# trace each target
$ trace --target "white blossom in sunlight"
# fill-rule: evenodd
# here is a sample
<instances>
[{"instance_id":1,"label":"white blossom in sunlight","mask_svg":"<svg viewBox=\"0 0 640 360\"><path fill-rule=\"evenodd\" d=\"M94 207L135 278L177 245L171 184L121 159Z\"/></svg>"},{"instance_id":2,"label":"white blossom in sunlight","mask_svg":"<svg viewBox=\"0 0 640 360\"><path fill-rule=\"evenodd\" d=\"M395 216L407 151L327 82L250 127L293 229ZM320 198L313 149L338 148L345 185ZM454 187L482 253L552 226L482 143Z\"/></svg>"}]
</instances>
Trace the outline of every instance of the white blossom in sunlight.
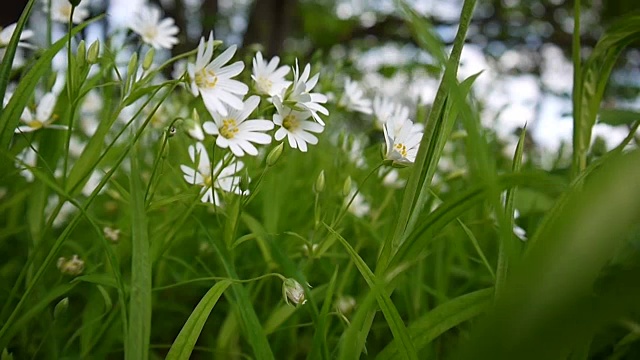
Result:
<instances>
[{"instance_id":1,"label":"white blossom in sunlight","mask_svg":"<svg viewBox=\"0 0 640 360\"><path fill-rule=\"evenodd\" d=\"M84 134L90 137L96 132L99 125L99 117L103 107L103 101L98 91L94 89L89 91L83 100L80 110L81 115L79 121L80 128Z\"/></svg>"},{"instance_id":2,"label":"white blossom in sunlight","mask_svg":"<svg viewBox=\"0 0 640 360\"><path fill-rule=\"evenodd\" d=\"M54 219L52 224L54 228L58 228L66 223L71 215L73 215L77 210L75 206L71 203L69 201L61 200L59 196L55 195L50 195L47 200L47 204L45 208L46 217L50 217L53 211L58 205L59 201L64 201L58 213Z\"/></svg>"},{"instance_id":3,"label":"white blossom in sunlight","mask_svg":"<svg viewBox=\"0 0 640 360\"><path fill-rule=\"evenodd\" d=\"M281 94L283 90L289 86L290 82L285 80L285 77L290 71L289 67L285 66L278 67L279 62L280 60L278 56L273 57L269 62L265 61L261 53L262 52L257 52L253 60L252 76L251 76L255 84L256 91L261 94L272 96L277 94Z\"/></svg>"},{"instance_id":4,"label":"white blossom in sunlight","mask_svg":"<svg viewBox=\"0 0 640 360\"><path fill-rule=\"evenodd\" d=\"M382 177L382 184L386 187L395 189L399 189L404 187L406 183L405 180L400 178L398 170L394 169L386 170L388 169L381 168L378 175Z\"/></svg>"},{"instance_id":5,"label":"white blossom in sunlight","mask_svg":"<svg viewBox=\"0 0 640 360\"><path fill-rule=\"evenodd\" d=\"M34 180L34 176L32 172L29 168L31 167L35 167L37 163L37 145L33 144L34 145L28 146L19 153L16 158L15 166L20 169L20 175L24 177L27 182L31 182Z\"/></svg>"},{"instance_id":6,"label":"white blossom in sunlight","mask_svg":"<svg viewBox=\"0 0 640 360\"><path fill-rule=\"evenodd\" d=\"M371 207L364 197L360 191L356 193L356 189L354 186L351 191L344 201L346 206L353 197L353 201L349 204L348 211L357 217L361 218L369 214Z\"/></svg>"},{"instance_id":7,"label":"white blossom in sunlight","mask_svg":"<svg viewBox=\"0 0 640 360\"><path fill-rule=\"evenodd\" d=\"M144 42L156 49L170 49L178 43L177 35L179 30L175 23L174 19L169 17L162 18L161 10L152 6L146 6L139 9L135 15L133 21L129 24L129 28L140 36Z\"/></svg>"},{"instance_id":8,"label":"white blossom in sunlight","mask_svg":"<svg viewBox=\"0 0 640 360\"><path fill-rule=\"evenodd\" d=\"M362 169L366 167L366 163L364 154L365 142L361 137L354 137L350 142L346 141L343 146L343 150L346 152L349 159L356 167Z\"/></svg>"},{"instance_id":9,"label":"white blossom in sunlight","mask_svg":"<svg viewBox=\"0 0 640 360\"><path fill-rule=\"evenodd\" d=\"M368 115L372 114L372 104L370 99L366 98L363 90L357 82L350 79L351 78L346 78L343 93L339 101L338 105L347 108L348 110L355 111Z\"/></svg>"},{"instance_id":10,"label":"white blossom in sunlight","mask_svg":"<svg viewBox=\"0 0 640 360\"><path fill-rule=\"evenodd\" d=\"M16 28L17 24L14 23L4 28L0 27L0 48L4 48L7 47ZM34 36L33 31L26 29L24 29L20 35L18 46L28 47L30 45L27 43L23 41L28 39Z\"/></svg>"},{"instance_id":11,"label":"white blossom in sunlight","mask_svg":"<svg viewBox=\"0 0 640 360\"><path fill-rule=\"evenodd\" d=\"M43 8L46 14L49 10L49 6L51 6L51 20L63 23L68 23L71 16L72 6L69 0L52 0L46 1L43 2ZM72 20L74 24L79 24L89 17L88 1L80 1L80 4L75 8Z\"/></svg>"},{"instance_id":12,"label":"white blossom in sunlight","mask_svg":"<svg viewBox=\"0 0 640 360\"><path fill-rule=\"evenodd\" d=\"M63 129L67 129L67 127L63 125L52 124L57 118L53 111L57 101L56 95L50 92L43 96L38 103L35 113L33 113L27 108L25 108L20 119L25 125L18 126L15 131L15 133L24 133L36 131L42 128Z\"/></svg>"},{"instance_id":13,"label":"white blossom in sunlight","mask_svg":"<svg viewBox=\"0 0 640 360\"><path fill-rule=\"evenodd\" d=\"M22 49L20 48L28 48L33 47L23 40L27 40L33 36L33 31L26 29L24 29L20 36L20 38L13 61L12 65L12 69L18 68L24 65L25 61ZM0 27L0 60L4 60L5 49L8 45L13 34L16 28L16 24L14 23L4 28Z\"/></svg>"},{"instance_id":14,"label":"white blossom in sunlight","mask_svg":"<svg viewBox=\"0 0 640 360\"><path fill-rule=\"evenodd\" d=\"M274 137L277 141L281 141L286 135L290 147L298 149L303 152L307 152L307 144L318 144L318 138L311 133L320 133L324 130L323 126L315 122L306 120L311 117L311 112L307 111L298 111L286 106L282 104L280 98L276 96L273 101L277 111L273 116L274 123L280 127L276 132Z\"/></svg>"},{"instance_id":15,"label":"white blossom in sunlight","mask_svg":"<svg viewBox=\"0 0 640 360\"><path fill-rule=\"evenodd\" d=\"M383 129L385 140L386 150L385 159L391 161L395 164L404 165L412 164L415 160L423 133L421 124L414 124L410 119L398 120L394 119L386 122Z\"/></svg>"},{"instance_id":16,"label":"white blossom in sunlight","mask_svg":"<svg viewBox=\"0 0 640 360\"><path fill-rule=\"evenodd\" d=\"M273 129L274 125L271 121L263 119L256 119L246 120L259 104L260 99L257 95L249 97L244 103L242 110L228 109L228 115L223 115L215 111L210 112L214 121L208 121L203 124L203 128L205 133L216 136L216 145L222 148L230 148L234 155L239 157L244 156L245 153L255 157L258 153L258 149L252 144L269 144L272 137L264 132Z\"/></svg>"},{"instance_id":17,"label":"white blossom in sunlight","mask_svg":"<svg viewBox=\"0 0 640 360\"><path fill-rule=\"evenodd\" d=\"M241 191L240 186L241 176L235 175L245 167L243 161L232 161L222 169L222 167L226 160L222 159L212 170L210 160L205 147L200 141L194 145L190 145L188 149L189 155L193 164L196 164L196 169L186 165L180 165L184 178L187 183L203 187L201 201L208 202L217 206L223 205L217 190L220 190L240 195L247 195L249 191Z\"/></svg>"},{"instance_id":18,"label":"white blossom in sunlight","mask_svg":"<svg viewBox=\"0 0 640 360\"><path fill-rule=\"evenodd\" d=\"M405 119L409 117L409 109L401 104L397 103L390 99L390 98L378 95L374 98L373 103L373 113L375 118L375 122L376 128L382 130L385 124L391 119Z\"/></svg>"},{"instance_id":19,"label":"white blossom in sunlight","mask_svg":"<svg viewBox=\"0 0 640 360\"><path fill-rule=\"evenodd\" d=\"M283 99L284 104L290 104L295 110L305 110L309 111L314 120L323 126L325 125L318 113L328 116L329 112L322 104L327 103L327 97L323 94L311 92L318 82L319 74L315 74L313 77L309 78L310 74L310 64L306 65L301 75L300 73L297 61L294 69L293 67L294 81L284 92Z\"/></svg>"},{"instance_id":20,"label":"white blossom in sunlight","mask_svg":"<svg viewBox=\"0 0 640 360\"><path fill-rule=\"evenodd\" d=\"M205 105L210 112L215 111L224 116L227 116L227 108L223 105L226 104L235 109L240 110L244 107L242 98L248 91L248 86L239 81L231 79L241 73L245 66L240 60L228 66L224 66L233 56L236 50L236 45L231 46L216 58L212 60L214 48L214 43L213 34L211 34L206 44L203 36L198 47L196 62L188 64L188 73L191 80L191 90L194 96L201 95Z\"/></svg>"}]
</instances>

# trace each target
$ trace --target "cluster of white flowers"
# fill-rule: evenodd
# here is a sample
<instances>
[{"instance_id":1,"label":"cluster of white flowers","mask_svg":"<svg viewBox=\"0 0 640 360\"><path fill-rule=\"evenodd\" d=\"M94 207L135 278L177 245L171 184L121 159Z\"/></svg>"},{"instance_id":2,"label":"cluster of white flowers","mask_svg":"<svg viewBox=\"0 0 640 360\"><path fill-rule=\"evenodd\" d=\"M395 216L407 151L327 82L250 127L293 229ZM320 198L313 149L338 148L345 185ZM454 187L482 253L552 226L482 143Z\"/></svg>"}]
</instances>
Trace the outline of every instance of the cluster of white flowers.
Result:
<instances>
[{"instance_id":1,"label":"cluster of white flowers","mask_svg":"<svg viewBox=\"0 0 640 360\"><path fill-rule=\"evenodd\" d=\"M330 114L325 106L327 96L313 91L318 82L319 74L311 76L311 66L307 64L301 74L297 62L292 69L293 77L292 81L285 79L291 69L285 66L278 67L280 59L275 57L267 61L259 51L253 59L252 80L255 94L245 98L250 92L249 86L235 79L246 68L241 60L229 64L236 51L234 44L214 58L216 43L211 33L208 39L202 38L199 44L195 61L186 65L190 91L193 95L201 98L211 120L203 122L201 130L198 114L188 124L188 132L199 141L207 140L201 133L213 136L217 147L229 150L234 158L259 155L258 145L269 145L273 139L280 142L286 138L290 147L306 153L309 144L313 145L319 143L316 135L324 130L325 123L320 116ZM239 189L240 176L234 175L244 167L243 162L226 158L216 165L216 169L226 166L220 173L211 167L206 149L201 142L192 147L188 150L192 161L196 163L196 154L200 154L197 169L183 164L182 168L186 182L203 187L202 201L220 205L220 197L214 189L241 194L248 193ZM259 108L260 102L266 102L267 106Z\"/></svg>"},{"instance_id":2,"label":"cluster of white flowers","mask_svg":"<svg viewBox=\"0 0 640 360\"><path fill-rule=\"evenodd\" d=\"M390 99L379 95L375 96L373 100L366 98L365 92L356 81L346 77L342 97L341 95L338 105L348 110L368 115L373 115L375 128L384 132L385 146L385 159L394 165L405 166L414 163L423 133L423 126L412 122L409 117L409 109L401 104L396 103Z\"/></svg>"}]
</instances>

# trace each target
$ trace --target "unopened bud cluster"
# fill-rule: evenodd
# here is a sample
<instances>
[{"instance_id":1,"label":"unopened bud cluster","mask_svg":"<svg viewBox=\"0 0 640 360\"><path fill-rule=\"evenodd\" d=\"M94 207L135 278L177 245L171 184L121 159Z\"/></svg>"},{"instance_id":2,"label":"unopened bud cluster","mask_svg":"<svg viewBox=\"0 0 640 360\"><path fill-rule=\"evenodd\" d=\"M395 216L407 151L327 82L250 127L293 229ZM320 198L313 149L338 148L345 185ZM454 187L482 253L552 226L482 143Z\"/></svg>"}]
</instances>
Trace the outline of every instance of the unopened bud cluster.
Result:
<instances>
[{"instance_id":1,"label":"unopened bud cluster","mask_svg":"<svg viewBox=\"0 0 640 360\"><path fill-rule=\"evenodd\" d=\"M74 254L71 259L67 259L64 257L59 257L57 264L58 269L64 274L73 276L77 276L83 273L84 267L84 261L79 258L78 255Z\"/></svg>"}]
</instances>

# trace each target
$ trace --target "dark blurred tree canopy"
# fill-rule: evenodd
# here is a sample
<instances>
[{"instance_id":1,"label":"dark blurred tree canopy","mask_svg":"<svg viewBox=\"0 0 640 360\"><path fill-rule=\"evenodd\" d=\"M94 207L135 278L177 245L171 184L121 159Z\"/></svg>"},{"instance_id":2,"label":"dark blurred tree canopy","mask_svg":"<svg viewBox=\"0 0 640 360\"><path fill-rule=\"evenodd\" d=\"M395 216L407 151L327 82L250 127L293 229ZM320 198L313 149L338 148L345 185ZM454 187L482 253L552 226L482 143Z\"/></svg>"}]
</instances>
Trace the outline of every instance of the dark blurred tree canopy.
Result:
<instances>
[{"instance_id":1,"label":"dark blurred tree canopy","mask_svg":"<svg viewBox=\"0 0 640 360\"><path fill-rule=\"evenodd\" d=\"M390 0L260 0L256 1L202 0L198 9L188 9L196 2L187 0L150 0L159 4L174 19L181 30L181 43L172 50L177 54L196 47L200 35L215 29L217 36L235 33L235 42L241 42L245 45L260 44L264 53L269 56L293 51L298 56L309 57L319 51L325 54L337 44L349 48L370 48L389 42L405 44L415 44L411 32L405 23L400 12L388 9L398 8L397 2ZM532 64L524 71L535 74L540 74L541 57L540 50L546 44L555 44L569 56L571 47L573 23L573 2L562 0L481 0L476 9L467 41L482 47L487 56L498 57L507 50L515 50L527 57ZM615 22L621 15L640 10L640 0L582 0L582 43L586 56L606 27ZM457 18L449 16L441 16L437 10L424 12L438 33L453 33L457 25ZM3 27L16 21L27 0L6 1L1 12ZM624 70L640 63L640 52L631 49L632 56L623 57L619 67ZM428 9L436 9L441 5L461 4L462 0L436 0L429 2ZM93 11L103 11L108 8L110 0L92 0ZM346 4L352 8L350 14L339 16L337 9ZM239 15L243 19L243 26L232 26ZM421 0L412 0L417 7L427 8ZM453 40L453 36L443 36L443 41L450 44ZM197 28L195 36L184 29ZM236 12L233 17L229 17L229 8ZM629 58L637 60L627 65Z\"/></svg>"}]
</instances>

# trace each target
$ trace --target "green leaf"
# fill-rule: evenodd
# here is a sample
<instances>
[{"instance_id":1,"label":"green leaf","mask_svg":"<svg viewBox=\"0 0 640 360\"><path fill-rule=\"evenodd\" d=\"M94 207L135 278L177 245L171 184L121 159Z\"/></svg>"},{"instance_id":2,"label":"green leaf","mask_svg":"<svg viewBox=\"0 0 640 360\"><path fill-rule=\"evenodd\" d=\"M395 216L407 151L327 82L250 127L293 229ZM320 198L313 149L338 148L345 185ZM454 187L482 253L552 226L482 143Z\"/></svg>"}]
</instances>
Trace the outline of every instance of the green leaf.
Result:
<instances>
[{"instance_id":1,"label":"green leaf","mask_svg":"<svg viewBox=\"0 0 640 360\"><path fill-rule=\"evenodd\" d=\"M15 130L18 125L22 113L33 93L36 86L45 74L50 68L52 59L67 43L69 35L66 35L48 48L35 63L29 71L20 81L13 95L0 115L0 148L4 149L8 149ZM93 19L75 27L71 32L71 36L74 36L87 26L92 23L102 18L104 16L99 16ZM4 91L2 88L2 80L0 77L0 90ZM3 66L9 62L3 61ZM0 76L4 75L0 73Z\"/></svg>"},{"instance_id":2,"label":"green leaf","mask_svg":"<svg viewBox=\"0 0 640 360\"><path fill-rule=\"evenodd\" d=\"M506 279L511 260L513 259L516 244L513 242L517 241L514 235L510 237L502 237L499 246L498 261L495 282L496 293L499 294ZM505 197L505 212L507 219L507 225L510 233L514 227L515 195L516 191L516 187L507 189ZM521 169L526 131L526 125L520 135L513 158L512 168L512 172L518 173Z\"/></svg>"},{"instance_id":3,"label":"green leaf","mask_svg":"<svg viewBox=\"0 0 640 360\"><path fill-rule=\"evenodd\" d=\"M490 288L477 291L454 298L430 311L412 323L408 329L411 335L412 340L417 350L421 350L438 337L447 331L479 315L487 310L492 303L494 290ZM389 344L378 354L377 358L382 359L386 359L398 357L395 340Z\"/></svg>"},{"instance_id":4,"label":"green leaf","mask_svg":"<svg viewBox=\"0 0 640 360\"><path fill-rule=\"evenodd\" d=\"M251 346L257 359L262 359L269 360L274 359L265 331L261 325L249 296L242 284L236 283L231 286L231 295L227 294L226 297L234 304L241 323L246 340ZM215 250L229 278L239 279L232 260L233 258L220 239L212 237L200 220L196 218L196 220L206 235L210 243Z\"/></svg>"},{"instance_id":5,"label":"green leaf","mask_svg":"<svg viewBox=\"0 0 640 360\"><path fill-rule=\"evenodd\" d=\"M640 217L640 182L640 152L636 151L612 157L582 183L572 188L563 207L559 211L548 214L553 219L543 223L536 233L537 242L530 244L525 257L513 270L495 307L474 332L458 358L467 359L493 358L498 359L551 359L566 358L569 352L578 348L592 333L637 310L640 290L637 286L638 264L628 271L610 267L603 273L605 267L626 242L631 231L635 228Z\"/></svg>"},{"instance_id":6,"label":"green leaf","mask_svg":"<svg viewBox=\"0 0 640 360\"><path fill-rule=\"evenodd\" d=\"M611 73L618 58L625 48L631 45L640 38L640 14L629 14L616 21L612 27L605 32L596 45L591 54L585 63L581 76L581 86L577 89L581 92L573 96L579 96L574 105L573 162L572 169L574 177L586 168L587 154L591 139L592 130L599 112L602 99Z\"/></svg>"},{"instance_id":7,"label":"green leaf","mask_svg":"<svg viewBox=\"0 0 640 360\"><path fill-rule=\"evenodd\" d=\"M125 359L147 359L150 341L152 306L151 292L152 290L150 250L148 231L148 223L144 201L145 188L141 180L141 173L139 165L138 145L134 145L131 157L130 192L131 193L132 257L131 295L129 301L130 315L128 333L126 337L125 352Z\"/></svg>"},{"instance_id":8,"label":"green leaf","mask_svg":"<svg viewBox=\"0 0 640 360\"><path fill-rule=\"evenodd\" d=\"M418 359L416 351L411 341L406 327L395 306L385 288L384 284L380 282L364 261L344 238L332 228L325 224L326 229L339 240L348 252L352 260L371 289L376 295L376 299L383 313L391 331L394 337L398 343L400 355L406 359ZM342 344L346 347L350 344Z\"/></svg>"},{"instance_id":9,"label":"green leaf","mask_svg":"<svg viewBox=\"0 0 640 360\"><path fill-rule=\"evenodd\" d=\"M455 78L457 71L464 42L474 8L477 0L466 0L463 6L460 24L456 36L450 58L447 60L444 73L444 78L439 87L428 118L425 124L425 129L415 161L404 192L402 203L391 237L384 242L376 270L377 275L384 272L395 249L402 244L415 225L428 196L426 189L430 186L442 150L452 128L453 117L448 116L448 94L452 87L458 87L457 81L447 83L444 79ZM405 12L409 14L409 24L420 32L419 39L429 34L428 29L432 28L427 21L415 13L408 4L402 3ZM434 36L429 36L426 45L428 45L427 51L433 50L436 55L444 52L444 46L441 42L437 47L438 39ZM435 50L439 47L439 51Z\"/></svg>"},{"instance_id":10,"label":"green leaf","mask_svg":"<svg viewBox=\"0 0 640 360\"><path fill-rule=\"evenodd\" d=\"M223 292L233 283L229 280L222 280L214 285L203 297L189 317L172 345L166 357L166 360L189 359L198 338L213 308L216 304Z\"/></svg>"},{"instance_id":11,"label":"green leaf","mask_svg":"<svg viewBox=\"0 0 640 360\"><path fill-rule=\"evenodd\" d=\"M328 288L322 308L318 317L318 320L315 329L313 344L313 351L308 358L326 359L330 358L326 338L327 331L329 327L329 312L333 303L333 298L335 290L338 273L338 268L336 268L332 277L329 283Z\"/></svg>"},{"instance_id":12,"label":"green leaf","mask_svg":"<svg viewBox=\"0 0 640 360\"><path fill-rule=\"evenodd\" d=\"M599 123L603 123L608 124L614 126L624 125L628 125L640 120L640 112L632 110L622 109L601 109L599 113Z\"/></svg>"}]
</instances>

